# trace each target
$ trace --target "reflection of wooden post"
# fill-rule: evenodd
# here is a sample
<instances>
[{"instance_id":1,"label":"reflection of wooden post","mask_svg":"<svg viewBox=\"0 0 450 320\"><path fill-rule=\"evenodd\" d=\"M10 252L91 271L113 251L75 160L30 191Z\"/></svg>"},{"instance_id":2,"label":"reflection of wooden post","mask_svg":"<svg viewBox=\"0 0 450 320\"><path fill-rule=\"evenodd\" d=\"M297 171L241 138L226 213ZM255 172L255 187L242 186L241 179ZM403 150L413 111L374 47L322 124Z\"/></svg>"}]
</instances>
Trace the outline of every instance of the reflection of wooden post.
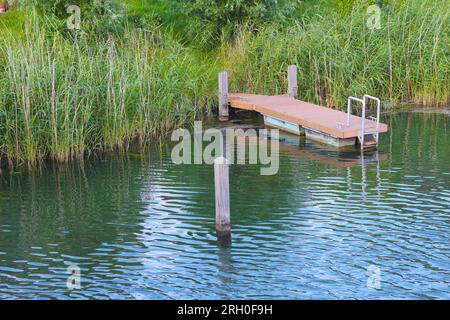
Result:
<instances>
[{"instance_id":1,"label":"reflection of wooden post","mask_svg":"<svg viewBox=\"0 0 450 320\"><path fill-rule=\"evenodd\" d=\"M227 72L220 72L218 76L219 90L219 119L220 121L224 121L228 120L229 113L228 110L228 76Z\"/></svg>"},{"instance_id":2,"label":"reflection of wooden post","mask_svg":"<svg viewBox=\"0 0 450 320\"><path fill-rule=\"evenodd\" d=\"M220 156L222 156L226 158L227 159L231 159L234 155L233 150L234 144L234 138L232 139L228 139L228 135L233 136L229 133L228 132L227 134L228 130L232 130L234 129L226 128L222 128L220 129L221 135L221 142L222 148Z\"/></svg>"},{"instance_id":3,"label":"reflection of wooden post","mask_svg":"<svg viewBox=\"0 0 450 320\"><path fill-rule=\"evenodd\" d=\"M296 65L289 65L288 70L288 95L293 98L296 99L298 98L298 94L297 75L297 69Z\"/></svg>"},{"instance_id":4,"label":"reflection of wooden post","mask_svg":"<svg viewBox=\"0 0 450 320\"><path fill-rule=\"evenodd\" d=\"M226 158L222 157L217 157L214 162L215 193L216 226L216 230L219 237L229 237L231 233L230 216L230 207L229 184L229 162Z\"/></svg>"}]
</instances>

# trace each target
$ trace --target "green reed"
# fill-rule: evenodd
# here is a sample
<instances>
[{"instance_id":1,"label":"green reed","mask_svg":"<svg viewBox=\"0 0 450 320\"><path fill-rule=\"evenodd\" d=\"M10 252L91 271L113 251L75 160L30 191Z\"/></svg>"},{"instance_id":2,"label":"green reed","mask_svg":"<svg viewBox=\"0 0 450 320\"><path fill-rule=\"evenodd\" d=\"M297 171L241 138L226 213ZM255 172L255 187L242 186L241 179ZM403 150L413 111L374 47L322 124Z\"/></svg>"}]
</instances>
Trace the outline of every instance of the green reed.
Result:
<instances>
[{"instance_id":1,"label":"green reed","mask_svg":"<svg viewBox=\"0 0 450 320\"><path fill-rule=\"evenodd\" d=\"M211 63L172 39L166 39L146 31L130 28L123 37L111 37L92 40L79 34L69 39L56 32L48 34L37 20L27 23L24 38L3 37L0 41L0 61L2 66L0 70L0 155L12 165L26 163L32 166L39 160L49 158L64 161L81 157L98 150L126 150L132 142L145 143L149 138L164 135L170 130L192 120L205 109L208 96L215 93L214 79L217 71Z\"/></svg>"},{"instance_id":2,"label":"green reed","mask_svg":"<svg viewBox=\"0 0 450 320\"><path fill-rule=\"evenodd\" d=\"M217 86L217 71L229 70L230 91L276 94L285 93L287 85L286 72L288 64L297 64L299 72L298 86L300 99L340 109L345 108L347 96L367 93L381 97L386 107L403 101L428 106L448 106L449 98L448 54L449 50L449 10L445 0L406 1L388 6L382 12L381 29L370 30L366 25L367 15L366 6L357 6L346 16L338 13L310 16L287 27L281 27L275 24L263 25L257 33L248 31L255 29L242 27L235 39L217 44L218 49L206 52L191 42L188 46L173 38L170 32L155 28L143 29L127 27L123 34L109 35L63 34L51 26L55 23L34 15L27 17L23 36L11 36L4 28L0 41L0 165L6 161L11 166L27 164L31 167L41 160L49 158L64 162L76 158L82 158L98 151L113 150L125 151L134 143L144 144L166 134L174 128L193 122L194 118L211 111L216 104ZM198 30L198 38L202 39L202 30Z\"/></svg>"},{"instance_id":3,"label":"green reed","mask_svg":"<svg viewBox=\"0 0 450 320\"><path fill-rule=\"evenodd\" d=\"M281 29L276 26L263 27L255 37L244 28L232 45L223 45L221 53L225 66L230 72L232 90L272 94L286 92L287 83L286 72L288 64L297 64L299 71L299 94L301 99L341 109L345 108L347 96L369 93L380 97L391 105L401 102L413 103L427 106L448 105L449 99L449 65L448 54L450 50L449 23L449 7L445 0L427 1L404 1L400 4L386 7L381 12L381 28L372 30L367 27L367 6L356 6L346 17L334 12L323 17L310 18L307 22L300 21L286 29Z\"/></svg>"}]
</instances>

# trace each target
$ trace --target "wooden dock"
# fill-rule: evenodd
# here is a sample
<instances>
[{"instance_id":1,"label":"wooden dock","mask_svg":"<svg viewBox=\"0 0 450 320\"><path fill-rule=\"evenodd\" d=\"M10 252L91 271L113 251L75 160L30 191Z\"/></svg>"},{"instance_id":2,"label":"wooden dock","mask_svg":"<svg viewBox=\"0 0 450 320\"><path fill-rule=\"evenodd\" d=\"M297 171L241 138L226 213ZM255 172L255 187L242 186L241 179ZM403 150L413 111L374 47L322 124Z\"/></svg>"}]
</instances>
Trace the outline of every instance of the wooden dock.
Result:
<instances>
[{"instance_id":1,"label":"wooden dock","mask_svg":"<svg viewBox=\"0 0 450 320\"><path fill-rule=\"evenodd\" d=\"M239 93L228 93L227 75L219 75L219 88L222 106L219 114L223 120L228 118L228 106L237 109L256 111L264 116L265 124L289 132L299 135L304 135L308 138L339 147L359 144L363 148L375 148L378 144L379 134L389 131L387 125L379 122L380 112L380 99L365 94L362 99L349 97L347 108L347 112L340 111L306 102L296 99L297 92L296 79L296 68L289 67L289 93L285 95L277 95L273 96ZM366 104L369 99L375 100L377 104L377 113L376 117L365 118ZM357 102L361 105L362 117L351 115L351 102Z\"/></svg>"}]
</instances>

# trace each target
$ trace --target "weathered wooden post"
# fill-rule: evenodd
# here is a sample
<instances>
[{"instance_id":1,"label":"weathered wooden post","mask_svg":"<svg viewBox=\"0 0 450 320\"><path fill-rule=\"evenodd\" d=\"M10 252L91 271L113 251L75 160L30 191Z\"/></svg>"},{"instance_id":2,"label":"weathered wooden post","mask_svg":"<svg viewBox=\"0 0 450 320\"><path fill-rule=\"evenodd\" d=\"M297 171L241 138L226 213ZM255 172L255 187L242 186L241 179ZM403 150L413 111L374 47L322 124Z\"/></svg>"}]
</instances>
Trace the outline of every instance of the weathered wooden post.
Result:
<instances>
[{"instance_id":1,"label":"weathered wooden post","mask_svg":"<svg viewBox=\"0 0 450 320\"><path fill-rule=\"evenodd\" d=\"M221 156L214 160L215 195L216 224L217 234L219 238L229 237L231 236L230 213L229 179L229 161L225 157Z\"/></svg>"},{"instance_id":2,"label":"weathered wooden post","mask_svg":"<svg viewBox=\"0 0 450 320\"><path fill-rule=\"evenodd\" d=\"M297 69L296 65L289 65L288 68L288 93L289 97L296 99L298 98L298 94L297 75Z\"/></svg>"},{"instance_id":3,"label":"weathered wooden post","mask_svg":"<svg viewBox=\"0 0 450 320\"><path fill-rule=\"evenodd\" d=\"M218 76L219 92L219 120L222 121L227 121L229 116L228 105L228 73L226 72L220 72Z\"/></svg>"}]
</instances>

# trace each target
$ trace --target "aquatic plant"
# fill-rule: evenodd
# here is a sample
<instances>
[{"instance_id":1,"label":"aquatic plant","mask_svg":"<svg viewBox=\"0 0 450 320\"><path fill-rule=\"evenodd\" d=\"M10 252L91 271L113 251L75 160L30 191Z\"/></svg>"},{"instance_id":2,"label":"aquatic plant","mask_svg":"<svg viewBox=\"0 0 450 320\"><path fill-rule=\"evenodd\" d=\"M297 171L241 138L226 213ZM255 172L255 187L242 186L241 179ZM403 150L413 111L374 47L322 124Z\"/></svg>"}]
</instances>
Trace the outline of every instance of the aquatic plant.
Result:
<instances>
[{"instance_id":1,"label":"aquatic plant","mask_svg":"<svg viewBox=\"0 0 450 320\"><path fill-rule=\"evenodd\" d=\"M48 158L65 161L99 150L112 149L126 150L132 141L144 143L150 138L163 135L173 128L193 120L205 106L207 100L214 92L216 70L214 64L202 58L173 39L139 29L129 29L123 37L98 38L96 42L80 33L69 39L56 32L47 34L36 17L25 24L25 38L7 37L0 38L0 155L11 164L28 163L31 167L38 160Z\"/></svg>"},{"instance_id":2,"label":"aquatic plant","mask_svg":"<svg viewBox=\"0 0 450 320\"><path fill-rule=\"evenodd\" d=\"M180 40L170 29L145 20L139 22L139 26L126 23L120 32L60 31L64 22L55 17L42 16L30 9L17 10L2 14L0 45L0 163L8 162L10 166L27 164L31 167L46 158L66 161L106 150L127 150L134 141L143 144L165 135L171 129L193 122L194 118L211 112L216 103L218 70L229 70L230 91L278 94L287 92L286 69L289 64L297 64L299 72L299 95L301 99L340 109L344 109L347 96L368 93L379 96L387 107L403 101L424 105L449 105L448 53L449 49L449 10L445 0L405 1L382 7L380 30L367 27L367 6L355 5L347 15L327 10L326 15L318 15L315 6L309 15L287 26L276 23L266 23L258 27L242 25L236 29L234 39L219 42L217 49L205 50L201 45L205 42ZM208 39L207 31L198 29L198 39Z\"/></svg>"},{"instance_id":3,"label":"aquatic plant","mask_svg":"<svg viewBox=\"0 0 450 320\"><path fill-rule=\"evenodd\" d=\"M226 69L230 71L230 84L234 91L246 91L271 94L286 92L287 83L285 72L289 64L296 64L299 69L299 94L301 99L341 109L345 108L345 99L350 95L374 94L391 103L406 102L424 105L449 105L449 63L448 56L450 42L449 33L449 8L446 0L428 1L405 1L401 4L382 7L381 13L381 29L369 29L366 23L368 18L367 6L354 6L350 15L344 16L337 12L311 18L307 22L299 21L287 29L272 25L263 28L255 35L243 27L232 46L225 44L222 48L221 55Z\"/></svg>"}]
</instances>

